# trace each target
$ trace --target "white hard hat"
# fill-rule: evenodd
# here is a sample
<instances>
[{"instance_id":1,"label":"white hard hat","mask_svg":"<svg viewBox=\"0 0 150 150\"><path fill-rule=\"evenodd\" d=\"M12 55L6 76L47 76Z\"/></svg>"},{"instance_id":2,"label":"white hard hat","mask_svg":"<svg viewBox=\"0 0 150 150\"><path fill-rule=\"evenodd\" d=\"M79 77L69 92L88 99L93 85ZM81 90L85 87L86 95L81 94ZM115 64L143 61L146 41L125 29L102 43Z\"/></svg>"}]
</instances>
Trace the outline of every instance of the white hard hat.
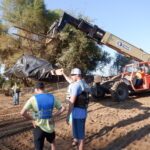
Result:
<instances>
[{"instance_id":1,"label":"white hard hat","mask_svg":"<svg viewBox=\"0 0 150 150\"><path fill-rule=\"evenodd\" d=\"M80 75L81 75L81 70L79 68L75 68L71 70L71 75L75 74Z\"/></svg>"}]
</instances>

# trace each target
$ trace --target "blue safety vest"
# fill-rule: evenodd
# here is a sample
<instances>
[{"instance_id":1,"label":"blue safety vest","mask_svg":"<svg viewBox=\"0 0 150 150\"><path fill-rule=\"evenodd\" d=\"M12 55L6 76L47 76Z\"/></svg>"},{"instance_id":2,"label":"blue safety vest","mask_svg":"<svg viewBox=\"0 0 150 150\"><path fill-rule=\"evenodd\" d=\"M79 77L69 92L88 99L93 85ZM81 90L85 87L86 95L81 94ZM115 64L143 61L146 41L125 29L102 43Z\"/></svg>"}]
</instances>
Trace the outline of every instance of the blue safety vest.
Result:
<instances>
[{"instance_id":1,"label":"blue safety vest","mask_svg":"<svg viewBox=\"0 0 150 150\"><path fill-rule=\"evenodd\" d=\"M48 119L52 118L52 112L54 105L54 96L50 94L46 93L41 93L43 94L38 94L34 95L37 103L38 109L38 111L33 114L35 118L44 119Z\"/></svg>"}]
</instances>

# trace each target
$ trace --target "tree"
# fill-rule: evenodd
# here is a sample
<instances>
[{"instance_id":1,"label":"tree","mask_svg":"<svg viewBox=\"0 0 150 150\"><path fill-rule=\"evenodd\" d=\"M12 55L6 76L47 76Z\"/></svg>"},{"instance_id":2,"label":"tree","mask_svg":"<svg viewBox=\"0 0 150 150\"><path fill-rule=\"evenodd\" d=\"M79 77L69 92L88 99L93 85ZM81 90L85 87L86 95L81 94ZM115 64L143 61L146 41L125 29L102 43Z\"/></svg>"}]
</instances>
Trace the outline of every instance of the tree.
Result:
<instances>
[{"instance_id":1,"label":"tree","mask_svg":"<svg viewBox=\"0 0 150 150\"><path fill-rule=\"evenodd\" d=\"M30 40L24 39L20 37L14 38L17 42L18 46L16 46L16 52L11 56L14 62L22 55L30 54L35 56L49 60L52 63L69 70L74 67L79 67L84 70L84 73L91 70L95 70L96 65L102 66L98 68L100 68L107 63L111 61L107 52L102 51L101 47L99 46L93 41L86 38L85 34L68 25L62 32L60 38L56 40L48 45L45 45L45 38L36 35L32 33L33 32L36 32L44 34L48 31L48 27L50 26L52 22L59 18L62 12L61 10L49 11L45 9L44 0L2 0L3 17L9 24L18 26L26 29L32 31L32 32L25 32L18 29L18 34L33 39L41 41L39 42L34 42ZM7 62L11 62L13 64L10 60Z\"/></svg>"},{"instance_id":2,"label":"tree","mask_svg":"<svg viewBox=\"0 0 150 150\"><path fill-rule=\"evenodd\" d=\"M25 32L22 30L18 30L17 33L18 34L22 36L18 37L14 37L14 38L18 45L16 52L13 56L13 62L9 60L9 61L12 65L20 56L29 54L32 55L44 58L46 54L45 38L36 35L32 33L33 32L45 34L46 34L50 25L53 21L59 17L54 11L50 11L46 10L43 0L25 0L27 1L21 0L3 0L2 3L1 7L3 11L3 18L9 25L13 25L18 26L27 30L32 31L32 32ZM39 42L34 42L30 40L26 40L29 39L39 40ZM22 38L24 35L27 39Z\"/></svg>"},{"instance_id":3,"label":"tree","mask_svg":"<svg viewBox=\"0 0 150 150\"><path fill-rule=\"evenodd\" d=\"M11 58L14 53L16 53L17 46L17 42L16 41L12 36L8 34L8 27L0 22L0 42L1 40L0 49L0 63L4 63L7 64L7 63L6 59L9 58L10 58L9 60L11 63Z\"/></svg>"},{"instance_id":4,"label":"tree","mask_svg":"<svg viewBox=\"0 0 150 150\"><path fill-rule=\"evenodd\" d=\"M56 41L49 45L48 50L49 48L48 54L49 54L47 59L51 60L52 61L58 65L58 66L63 67L67 70L69 70L74 67L78 67L82 69L85 72L95 70L96 66L101 64L102 65L106 64L110 62L110 58L108 53L107 52L103 52L100 46L97 45L93 40L89 40L84 33L75 29L75 28L69 25L67 25L63 31L61 33L60 39L56 40Z\"/></svg>"},{"instance_id":5,"label":"tree","mask_svg":"<svg viewBox=\"0 0 150 150\"><path fill-rule=\"evenodd\" d=\"M115 60L112 66L112 68L116 69L117 74L118 73L121 73L123 69L126 64L132 63L132 60L125 56L119 53L116 53Z\"/></svg>"}]
</instances>

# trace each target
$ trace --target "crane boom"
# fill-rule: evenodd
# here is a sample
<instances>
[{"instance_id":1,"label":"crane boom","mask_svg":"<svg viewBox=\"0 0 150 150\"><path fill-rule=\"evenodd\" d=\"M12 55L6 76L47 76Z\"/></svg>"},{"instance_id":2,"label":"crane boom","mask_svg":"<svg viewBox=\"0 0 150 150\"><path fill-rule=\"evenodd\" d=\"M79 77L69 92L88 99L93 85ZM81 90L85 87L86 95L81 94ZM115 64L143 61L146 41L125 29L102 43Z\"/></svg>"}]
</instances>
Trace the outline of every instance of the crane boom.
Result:
<instances>
[{"instance_id":1,"label":"crane boom","mask_svg":"<svg viewBox=\"0 0 150 150\"><path fill-rule=\"evenodd\" d=\"M98 44L103 45L105 45L111 48L112 48L118 52L125 55L125 56L138 61L150 61L150 54L149 54L145 52L141 49L134 46L127 42L112 34L108 32L107 32L95 25L93 25L89 23L82 19L77 19L70 15L64 12L63 16L59 19L61 20L55 22L51 25L47 36L50 37L54 38L65 26L67 23L73 26L79 30L85 33L88 38L95 40Z\"/></svg>"}]
</instances>

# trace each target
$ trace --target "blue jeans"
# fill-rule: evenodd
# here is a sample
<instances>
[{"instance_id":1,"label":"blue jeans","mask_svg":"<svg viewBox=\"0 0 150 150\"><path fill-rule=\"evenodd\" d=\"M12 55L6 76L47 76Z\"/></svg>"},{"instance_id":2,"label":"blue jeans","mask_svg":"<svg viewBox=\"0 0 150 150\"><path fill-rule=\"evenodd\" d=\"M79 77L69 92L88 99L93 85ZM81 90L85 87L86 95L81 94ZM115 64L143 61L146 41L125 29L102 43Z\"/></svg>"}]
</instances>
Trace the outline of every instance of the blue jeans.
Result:
<instances>
[{"instance_id":1,"label":"blue jeans","mask_svg":"<svg viewBox=\"0 0 150 150\"><path fill-rule=\"evenodd\" d=\"M19 104L19 93L14 93L13 97L14 103L15 105Z\"/></svg>"}]
</instances>

